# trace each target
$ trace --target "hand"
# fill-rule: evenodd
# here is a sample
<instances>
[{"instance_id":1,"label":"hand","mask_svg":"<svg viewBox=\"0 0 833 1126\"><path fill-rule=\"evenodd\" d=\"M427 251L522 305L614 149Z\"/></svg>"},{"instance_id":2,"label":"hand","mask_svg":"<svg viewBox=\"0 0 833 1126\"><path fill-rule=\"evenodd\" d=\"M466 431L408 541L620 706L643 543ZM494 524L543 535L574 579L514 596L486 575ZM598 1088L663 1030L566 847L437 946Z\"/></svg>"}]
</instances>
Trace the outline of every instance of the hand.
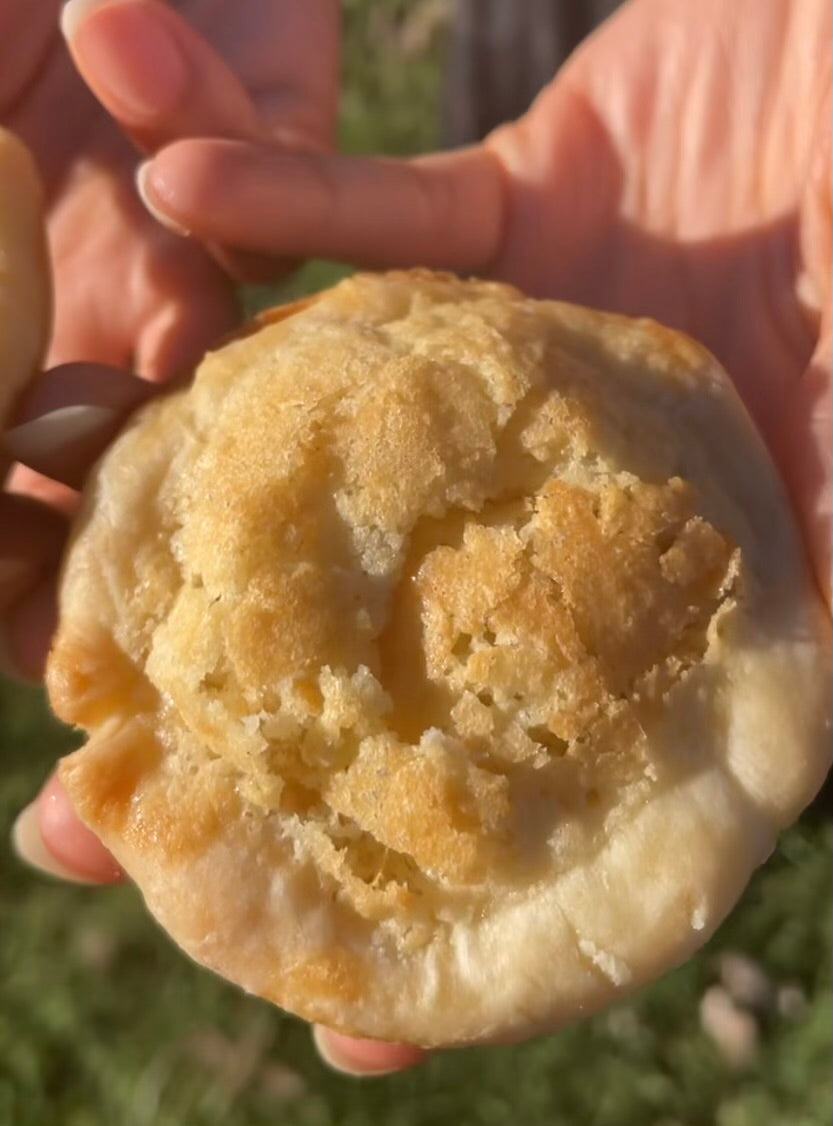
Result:
<instances>
[{"instance_id":1,"label":"hand","mask_svg":"<svg viewBox=\"0 0 833 1126\"><path fill-rule=\"evenodd\" d=\"M174 237L146 213L133 187L137 147L147 154L180 136L209 135L254 138L299 150L322 150L332 143L337 93L337 4L332 0L312 0L281 6L258 0L237 0L232 13L207 0L177 5L203 34L221 43L234 72L191 35L184 52L190 79L186 110L176 106L174 63L164 71L165 54L152 37L158 23L176 32L186 26L175 13L154 4L156 20L142 21L144 4L122 4L118 13L100 12L92 21L79 64L91 63L100 89L113 79L121 121L131 145L89 93L73 68L58 29L59 0L8 0L0 12L0 42L14 45L0 78L0 118L25 139L38 158L50 199L49 231L56 292L56 313L50 360L59 366L33 382L4 441L5 451L29 467L13 476L14 496L0 497L0 557L13 565L0 570L0 604L16 669L36 676L42 665L54 624L54 569L64 544L66 527L59 510L71 510L86 471L129 412L152 392L152 386L108 365L132 366L150 380L165 379L190 366L237 318L232 289L217 259L239 276L263 278L265 265L253 256L231 255ZM54 778L19 819L14 833L19 851L35 865L67 878L105 884L123 878L112 858L76 818ZM321 1031L315 1034L320 1050L335 1066L372 1074L409 1064L421 1055L413 1049L351 1040ZM111 30L120 40L119 70L107 72L106 50ZM83 0L64 15L68 27L95 6ZM284 264L268 261L266 273L280 273Z\"/></svg>"},{"instance_id":2,"label":"hand","mask_svg":"<svg viewBox=\"0 0 833 1126\"><path fill-rule=\"evenodd\" d=\"M693 10L686 0L634 0L578 52L522 120L467 151L404 162L334 156L320 150L289 152L266 140L187 139L163 147L143 172L143 192L158 218L203 240L282 260L313 254L373 265L440 265L509 279L537 296L554 296L656 317L702 339L726 365L771 448L791 489L819 579L829 598L830 454L830 327L829 12L816 0L797 6L786 0L740 0L728 10L717 0L706 0ZM75 41L77 62L107 107L132 134L137 125L120 101L117 82L105 90L98 62L84 56L82 27ZM109 64L126 53L115 22L139 2L125 2L106 13ZM200 83L208 86L219 61L208 57L197 37L180 28L180 45L204 63ZM48 815L41 815L42 832L52 845L77 830L64 825L51 840ZM371 1046L384 1066L396 1066L398 1047ZM160 132L171 111L162 104L144 119ZM104 12L83 25L105 37Z\"/></svg>"},{"instance_id":3,"label":"hand","mask_svg":"<svg viewBox=\"0 0 833 1126\"><path fill-rule=\"evenodd\" d=\"M36 156L47 190L50 255L54 274L55 311L49 363L89 361L132 368L148 379L161 380L190 367L238 318L232 287L222 269L203 246L173 236L151 218L141 204L133 182L139 154L85 86L74 67L59 27L60 0L5 0L0 11L0 44L9 44L0 74L0 119L21 136ZM7 487L17 497L0 497L0 514L9 528L25 510L28 534L24 542L17 536L15 558L25 555L25 575L18 565L12 590L0 589L0 606L16 605L7 615L8 644L17 667L29 675L39 674L54 616L54 583L49 579L65 529L57 511L71 511L77 499L75 491L18 466ZM142 128L142 87L122 83L122 96L134 115L132 138L150 154L156 144L205 131L217 136L259 137L267 134L243 82L217 60L212 80L174 121L169 111L165 129ZM309 61L299 52L276 50L268 60L246 48L242 30L264 6L256 0L234 5L242 23L230 24L209 0L193 0L187 7L203 33L223 38L264 108L265 120L281 99L286 69ZM156 58L152 30L129 24L131 4L125 6L127 42L133 53L123 60L127 74L137 68L155 98L165 100L163 57ZM71 383L81 403L96 403L103 388L101 378L88 390L77 371ZM303 42L327 55L326 43L301 26ZM67 24L78 18L78 8L91 11L91 0L82 0L64 10ZM326 133L333 112L323 108L310 129ZM326 102L316 89L316 106Z\"/></svg>"},{"instance_id":4,"label":"hand","mask_svg":"<svg viewBox=\"0 0 833 1126\"><path fill-rule=\"evenodd\" d=\"M830 10L824 0L738 0L728 7L720 0L633 0L586 42L519 122L501 129L473 149L408 161L289 153L258 142L188 139L165 147L142 172L145 197L160 219L197 237L283 258L312 254L370 265L443 265L511 280L530 292L653 317L689 332L712 349L727 368L781 467L793 497L820 583L829 600L830 490ZM118 117L116 98L107 105Z\"/></svg>"},{"instance_id":5,"label":"hand","mask_svg":"<svg viewBox=\"0 0 833 1126\"><path fill-rule=\"evenodd\" d=\"M174 11L159 3L121 3L101 12L102 0L76 0L64 9L62 21L69 32L85 24L78 65L90 64L101 94L114 87L121 130L90 93L74 67L59 29L60 0L5 0L0 11L0 44L10 44L0 77L0 119L25 140L37 158L48 194L50 247L55 286L55 316L49 363L88 361L130 368L155 381L188 369L238 318L232 287L216 259L245 276L262 276L263 263L252 256L231 256L170 234L143 209L133 182L140 149L147 154L181 136L254 138L319 151L331 143L336 109L338 16L336 0L277 5L265 0L236 0L233 9L208 0L188 0L179 5L203 36L221 42L234 71ZM30 534L15 544L15 558L25 555L25 568L16 567L13 588L0 590L0 608L16 603L7 616L8 644L18 668L30 676L39 674L54 616L54 583L50 580L65 526L55 513L71 511L78 497L74 491L18 466L7 488L27 500L0 498L0 514L9 523L25 505ZM88 391L76 372L72 385L83 403L95 403L100 381ZM190 85L180 103L175 87L179 56ZM177 32L186 33L182 51L159 44L166 28L175 43ZM116 67L107 51L113 30L120 48ZM282 268L271 260L270 272Z\"/></svg>"}]
</instances>

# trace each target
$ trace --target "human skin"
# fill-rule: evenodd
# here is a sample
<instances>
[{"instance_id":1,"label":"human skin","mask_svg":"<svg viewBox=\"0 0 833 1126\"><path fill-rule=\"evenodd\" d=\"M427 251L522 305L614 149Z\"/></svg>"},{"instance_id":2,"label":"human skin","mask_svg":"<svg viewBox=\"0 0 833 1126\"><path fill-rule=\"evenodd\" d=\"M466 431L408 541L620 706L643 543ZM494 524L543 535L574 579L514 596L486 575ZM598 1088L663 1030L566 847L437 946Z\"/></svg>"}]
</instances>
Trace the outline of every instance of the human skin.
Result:
<instances>
[{"instance_id":1,"label":"human skin","mask_svg":"<svg viewBox=\"0 0 833 1126\"><path fill-rule=\"evenodd\" d=\"M829 6L819 0L739 0L728 6L718 0L632 0L573 56L524 117L467 150L401 161L339 155L331 149L338 84L338 6L330 0L237 3L229 16L207 0L166 8L155 0L116 0L103 7L75 1L68 24L73 61L99 103L90 99L59 46L43 74L13 104L0 84L0 105L39 155L51 193L50 229L58 298L52 357L129 364L149 379L164 379L189 363L233 317L230 291L219 261L239 276L262 277L311 254L373 266L438 266L510 280L529 292L652 317L689 332L712 349L729 372L778 463L793 499L820 588L830 602L831 420L830 208L831 27ZM17 459L73 485L146 388L117 370L74 366L34 381L6 444ZM61 545L56 528L26 545L33 580L4 608L12 651L25 671L36 672L49 643L55 594L48 576ZM78 822L53 779L38 804L40 833L49 851L70 869L103 882L113 877L113 861ZM108 403L113 416L81 450L71 434L48 445L20 425L69 402ZM322 1031L316 1039L332 1060L360 1071L388 1070L420 1058L411 1048L354 1042ZM72 139L51 137L48 111L58 89L87 123ZM17 488L70 508L74 497L37 478L19 477ZM0 16L15 35L36 33L22 20L23 0L15 0ZM155 218L143 210L132 187L137 147L150 160L141 173L142 193ZM106 201L94 232L78 227L79 212ZM40 8L44 42L52 41L57 2ZM159 33L167 35L170 66L160 65ZM209 46L213 34L224 44L224 59ZM119 308L108 318L113 291L120 294Z\"/></svg>"}]
</instances>

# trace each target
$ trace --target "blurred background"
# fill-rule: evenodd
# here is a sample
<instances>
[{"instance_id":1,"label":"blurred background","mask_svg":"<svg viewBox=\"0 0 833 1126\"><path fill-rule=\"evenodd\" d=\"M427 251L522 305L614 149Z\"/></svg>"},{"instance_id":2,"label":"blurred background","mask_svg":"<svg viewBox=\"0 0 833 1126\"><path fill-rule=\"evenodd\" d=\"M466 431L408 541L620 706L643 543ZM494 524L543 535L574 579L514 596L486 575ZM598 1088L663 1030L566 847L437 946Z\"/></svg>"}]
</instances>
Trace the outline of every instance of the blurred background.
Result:
<instances>
[{"instance_id":1,"label":"blurred background","mask_svg":"<svg viewBox=\"0 0 833 1126\"><path fill-rule=\"evenodd\" d=\"M362 1083L333 1075L317 1060L306 1026L191 965L153 925L131 887L99 891L58 885L20 867L8 850L8 832L15 815L33 796L58 755L73 747L75 736L52 720L38 690L0 682L0 1110L0 1126L515 1126L827 1126L831 1121L831 830L828 795L818 798L753 881L742 903L700 956L634 999L549 1038L512 1048L464 1050L436 1057L418 1071ZM574 45L617 5L609 0L345 0L345 88L341 112L341 141L348 150L403 154L471 140L522 111ZM243 297L249 309L327 285L346 270L315 261L279 288L247 290Z\"/></svg>"}]
</instances>

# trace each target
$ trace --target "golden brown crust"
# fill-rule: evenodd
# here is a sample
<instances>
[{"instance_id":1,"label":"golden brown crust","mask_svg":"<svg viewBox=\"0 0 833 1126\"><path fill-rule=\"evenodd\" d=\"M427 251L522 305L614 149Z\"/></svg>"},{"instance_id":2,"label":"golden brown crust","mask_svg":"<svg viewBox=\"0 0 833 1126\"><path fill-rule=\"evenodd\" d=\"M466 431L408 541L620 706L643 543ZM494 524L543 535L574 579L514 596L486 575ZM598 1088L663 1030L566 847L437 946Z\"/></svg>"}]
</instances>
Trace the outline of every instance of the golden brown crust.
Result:
<instances>
[{"instance_id":1,"label":"golden brown crust","mask_svg":"<svg viewBox=\"0 0 833 1126\"><path fill-rule=\"evenodd\" d=\"M829 633L776 475L723 373L693 342L656 325L525 298L509 287L420 272L355 277L207 356L191 388L145 409L107 455L89 491L62 582L62 617L47 676L55 711L92 732L89 745L66 761L61 774L79 811L137 880L155 914L193 957L304 1016L361 1034L441 1044L528 1032L558 1023L635 986L687 954L713 930L782 826L816 790L827 763Z\"/></svg>"},{"instance_id":2,"label":"golden brown crust","mask_svg":"<svg viewBox=\"0 0 833 1126\"><path fill-rule=\"evenodd\" d=\"M235 341L253 336L269 325L276 324L306 309L317 300L317 295L313 295L280 305L267 308L256 313L243 324L226 335L219 341L216 347L220 348Z\"/></svg>"}]
</instances>

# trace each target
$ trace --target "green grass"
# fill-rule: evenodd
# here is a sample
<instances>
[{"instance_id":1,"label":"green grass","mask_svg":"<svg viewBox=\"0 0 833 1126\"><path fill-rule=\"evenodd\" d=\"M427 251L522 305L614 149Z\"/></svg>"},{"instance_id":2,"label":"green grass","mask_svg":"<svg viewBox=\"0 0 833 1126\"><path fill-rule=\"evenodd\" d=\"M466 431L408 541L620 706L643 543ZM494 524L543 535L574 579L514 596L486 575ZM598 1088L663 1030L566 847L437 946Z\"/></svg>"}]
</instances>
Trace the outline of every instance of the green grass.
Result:
<instances>
[{"instance_id":1,"label":"green grass","mask_svg":"<svg viewBox=\"0 0 833 1126\"><path fill-rule=\"evenodd\" d=\"M742 903L700 956L624 1005L556 1035L516 1047L467 1050L438 1056L417 1072L360 1084L334 1075L318 1062L303 1024L227 985L186 960L149 919L134 889L93 890L58 885L22 869L4 845L13 816L34 793L56 757L72 745L72 735L49 718L38 692L0 683L0 843L0 1126L445 1126L823 1126L830 1123L831 979L831 826L820 800L784 838L772 859L755 878ZM353 149L404 153L429 146L436 130L440 56L436 40L414 54L415 33L402 34L401 16L413 17L414 4L348 0L348 91L343 111L342 138ZM727 1066L699 1028L698 999L717 976L717 957L724 948L748 953L762 964L776 983L799 983L809 1003L800 1020L771 1016L763 1022L757 1063L741 1073ZM296 292L325 284L338 273L331 264L314 263L280 292ZM249 293L251 305L272 300L275 291Z\"/></svg>"}]
</instances>

